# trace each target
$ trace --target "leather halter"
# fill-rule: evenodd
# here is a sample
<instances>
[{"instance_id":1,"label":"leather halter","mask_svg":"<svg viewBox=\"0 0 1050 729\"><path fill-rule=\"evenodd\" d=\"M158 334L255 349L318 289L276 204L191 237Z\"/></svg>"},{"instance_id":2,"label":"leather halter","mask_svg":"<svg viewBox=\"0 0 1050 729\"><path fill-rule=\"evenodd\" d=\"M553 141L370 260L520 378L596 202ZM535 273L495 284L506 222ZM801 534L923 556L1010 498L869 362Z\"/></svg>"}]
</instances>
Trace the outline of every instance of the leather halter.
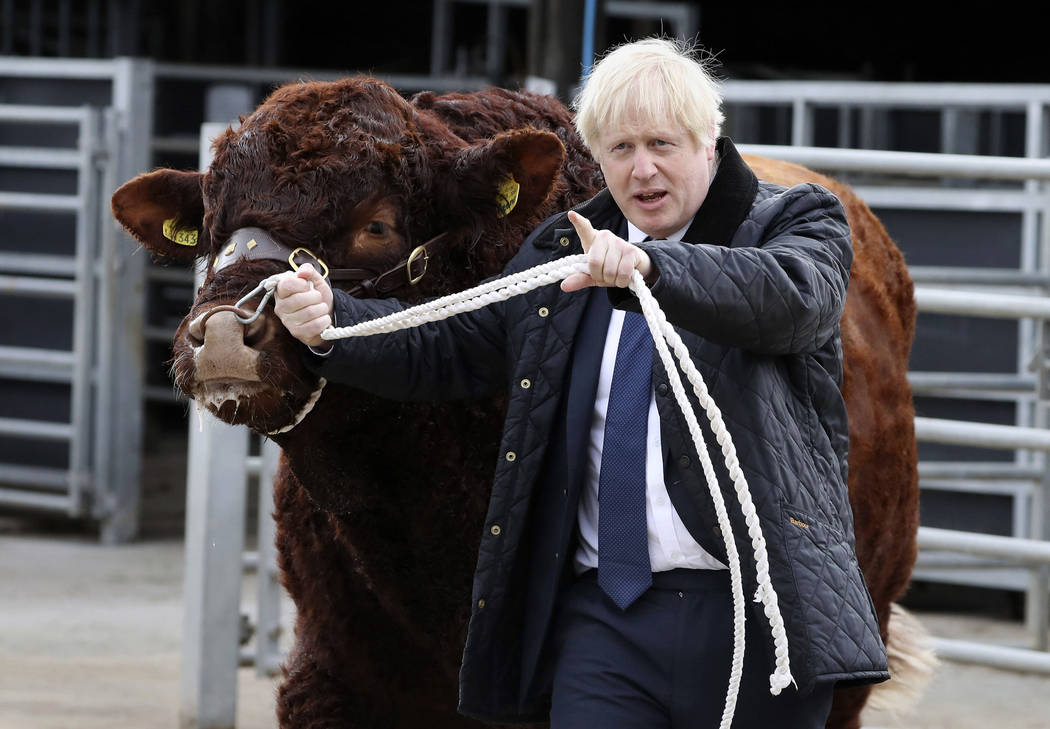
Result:
<instances>
[{"instance_id":1,"label":"leather halter","mask_svg":"<svg viewBox=\"0 0 1050 729\"><path fill-rule=\"evenodd\" d=\"M277 241L264 229L253 227L244 227L233 232L226 247L215 258L212 268L216 272L241 259L256 260L274 260L286 263L296 272L303 263L309 263L327 279L334 282L357 281L357 285L347 290L349 294L374 298L384 296L405 286L412 286L418 283L426 273L430 254L449 233L441 233L413 249L409 255L387 271L381 272L368 268L330 269L323 260L307 248L300 247L293 250Z\"/></svg>"},{"instance_id":2,"label":"leather halter","mask_svg":"<svg viewBox=\"0 0 1050 729\"><path fill-rule=\"evenodd\" d=\"M410 254L392 268L382 273L376 273L374 269L362 268L330 269L324 261L307 248L300 247L293 250L278 242L263 229L254 227L246 227L235 230L226 246L214 259L212 269L216 272L240 260L274 260L286 263L296 272L303 263L310 263L326 279L332 281L360 281L357 285L347 290L351 296L363 295L368 298L381 297L407 285L413 286L421 280L427 271L429 255L449 233L442 233L413 249ZM250 319L251 313L240 309L238 305L223 304L212 307L189 325L204 328L208 318L219 312L231 312L243 319ZM398 277L403 273L405 279Z\"/></svg>"}]
</instances>

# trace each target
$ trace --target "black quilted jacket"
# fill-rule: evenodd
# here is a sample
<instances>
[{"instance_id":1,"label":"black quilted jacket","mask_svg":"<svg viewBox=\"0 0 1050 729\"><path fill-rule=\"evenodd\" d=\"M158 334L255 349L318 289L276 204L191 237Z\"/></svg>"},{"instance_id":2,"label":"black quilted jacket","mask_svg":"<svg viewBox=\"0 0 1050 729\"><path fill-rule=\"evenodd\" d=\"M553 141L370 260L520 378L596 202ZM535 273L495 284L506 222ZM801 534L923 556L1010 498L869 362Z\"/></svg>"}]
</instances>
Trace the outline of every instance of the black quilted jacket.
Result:
<instances>
[{"instance_id":1,"label":"black quilted jacket","mask_svg":"<svg viewBox=\"0 0 1050 729\"><path fill-rule=\"evenodd\" d=\"M757 180L728 140L719 140L719 171L683 242L656 241L642 244L660 273L652 293L688 347L732 435L767 541L771 577L787 627L792 674L801 692L810 690L816 681L875 682L888 678L886 658L874 610L855 556L852 513L847 496L847 415L839 390L842 377L840 328L852 254L848 225L836 196L812 183L788 189ZM311 364L320 375L396 399L427 399L476 396L504 388L510 397L487 521L475 573L472 616L461 670L460 711L495 722L544 719L547 687L522 674L523 654L534 656L546 629L521 624L543 610L521 610L527 596L518 564L528 536L531 501L542 502L540 478L569 365L571 344L587 298L586 292L565 295L553 284L472 313L395 334L339 341L331 356ZM683 420L667 390L667 377L655 357L653 380L658 395L668 492L697 542L725 563L727 559L701 469ZM563 213L546 221L528 238L505 272L511 274L582 250ZM753 609L747 624L769 643L768 626L750 601L756 586L750 541L717 444L705 429L743 563L745 598ZM336 319L341 327L397 311L402 305L392 300L356 300L336 292ZM607 190L577 208L597 228L620 229L622 217ZM609 290L615 306L637 309L637 300L627 290Z\"/></svg>"}]
</instances>

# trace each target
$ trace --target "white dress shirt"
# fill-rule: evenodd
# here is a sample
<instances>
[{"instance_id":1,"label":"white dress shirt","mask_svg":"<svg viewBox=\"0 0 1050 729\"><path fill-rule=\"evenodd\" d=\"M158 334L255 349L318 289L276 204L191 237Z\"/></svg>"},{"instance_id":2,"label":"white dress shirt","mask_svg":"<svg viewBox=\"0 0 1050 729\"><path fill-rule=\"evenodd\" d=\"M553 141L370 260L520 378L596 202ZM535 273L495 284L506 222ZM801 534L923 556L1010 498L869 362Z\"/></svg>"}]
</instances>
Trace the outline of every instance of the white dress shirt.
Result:
<instances>
[{"instance_id":1,"label":"white dress shirt","mask_svg":"<svg viewBox=\"0 0 1050 729\"><path fill-rule=\"evenodd\" d=\"M651 387L647 424L646 476L646 513L651 570L657 572L680 568L709 569L728 569L699 545L685 527L670 501L664 480L660 425L654 392ZM608 328L595 399L578 516L580 543L574 558L575 571L579 573L598 566L598 484L603 446L607 406L620 335L625 311L613 309ZM635 243L642 241L647 235L628 221L628 242ZM667 240L681 240L692 221L671 236Z\"/></svg>"}]
</instances>

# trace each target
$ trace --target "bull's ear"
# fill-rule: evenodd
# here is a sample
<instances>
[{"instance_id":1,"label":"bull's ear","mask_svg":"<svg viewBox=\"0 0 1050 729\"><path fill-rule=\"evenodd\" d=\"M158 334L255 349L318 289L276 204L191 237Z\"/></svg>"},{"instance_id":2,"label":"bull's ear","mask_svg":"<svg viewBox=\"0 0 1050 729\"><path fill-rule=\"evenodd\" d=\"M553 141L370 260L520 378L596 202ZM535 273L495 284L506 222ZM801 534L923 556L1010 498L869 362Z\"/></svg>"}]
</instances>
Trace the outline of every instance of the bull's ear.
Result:
<instances>
[{"instance_id":1,"label":"bull's ear","mask_svg":"<svg viewBox=\"0 0 1050 729\"><path fill-rule=\"evenodd\" d=\"M112 195L111 204L113 214L127 231L158 257L187 262L207 252L198 249L204 212L201 185L203 174L196 172L162 169L151 173L139 175L122 186Z\"/></svg>"},{"instance_id":2,"label":"bull's ear","mask_svg":"<svg viewBox=\"0 0 1050 729\"><path fill-rule=\"evenodd\" d=\"M533 129L521 129L500 134L490 141L462 152L456 166L465 208L476 213L506 218L509 223L518 224L528 221L535 216L552 190L565 155L564 146L555 134Z\"/></svg>"}]
</instances>

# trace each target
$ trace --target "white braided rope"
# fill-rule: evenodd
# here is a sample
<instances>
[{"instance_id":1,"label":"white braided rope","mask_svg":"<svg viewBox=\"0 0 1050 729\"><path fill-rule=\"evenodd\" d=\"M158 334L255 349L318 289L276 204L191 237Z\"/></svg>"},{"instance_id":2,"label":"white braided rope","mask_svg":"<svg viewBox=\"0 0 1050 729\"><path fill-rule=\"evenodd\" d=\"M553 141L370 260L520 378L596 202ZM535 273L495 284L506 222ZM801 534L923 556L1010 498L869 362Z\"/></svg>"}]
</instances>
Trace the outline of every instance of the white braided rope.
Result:
<instances>
[{"instance_id":1,"label":"white braided rope","mask_svg":"<svg viewBox=\"0 0 1050 729\"><path fill-rule=\"evenodd\" d=\"M775 669L770 678L770 693L775 696L794 681L790 673L787 636L776 593L771 584L766 544L746 479L740 467L733 441L700 373L693 364L685 344L666 318L639 272L634 271L629 287L638 298L645 318L654 339L655 348L668 375L677 404L685 419L703 470L726 548L733 594L734 636L733 655L721 728L728 729L732 722L742 673L745 636L745 613L740 560L725 504L700 426L687 398L680 376L671 355L673 351L711 425L712 431L720 447L744 517L754 554L758 587L755 600L763 603L765 615L770 625L775 651ZM560 259L389 315L347 327L331 327L322 332L321 338L331 340L392 332L440 320L522 294L539 287L560 281L572 274L588 272L586 255L581 254ZM284 273L266 280L263 284L270 290L280 275L295 275Z\"/></svg>"}]
</instances>

